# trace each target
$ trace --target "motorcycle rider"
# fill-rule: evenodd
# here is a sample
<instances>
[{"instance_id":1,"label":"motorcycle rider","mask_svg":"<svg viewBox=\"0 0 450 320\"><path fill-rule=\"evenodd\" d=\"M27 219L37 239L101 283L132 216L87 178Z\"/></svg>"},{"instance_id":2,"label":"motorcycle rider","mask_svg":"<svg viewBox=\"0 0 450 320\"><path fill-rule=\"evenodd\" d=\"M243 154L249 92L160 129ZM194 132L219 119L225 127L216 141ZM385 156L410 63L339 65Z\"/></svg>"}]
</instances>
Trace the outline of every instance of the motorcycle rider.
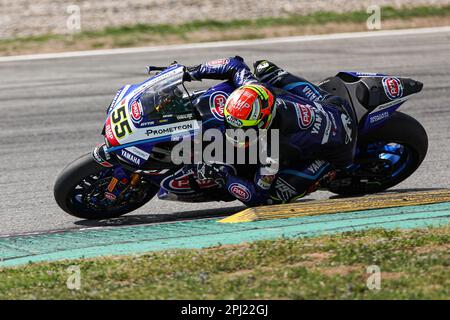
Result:
<instances>
[{"instance_id":1,"label":"motorcycle rider","mask_svg":"<svg viewBox=\"0 0 450 320\"><path fill-rule=\"evenodd\" d=\"M259 165L252 180L240 177L228 166L210 163L202 163L197 165L197 174L200 179L213 179L220 182L232 196L250 206L290 202L316 190L318 186L318 181L325 177L331 178L336 169L343 169L352 164L356 145L357 123L354 110L345 99L331 95L305 79L295 76L266 60L256 61L254 75L241 57L236 56L225 59L220 59L189 68L185 77L186 81L208 79L227 80L237 88L227 99L224 109L224 124L227 129L262 129L279 129L279 158L271 161L278 161L279 168L276 172L270 171L266 165ZM230 135L226 129L226 138L234 142L236 147L248 147L248 143Z\"/></svg>"}]
</instances>

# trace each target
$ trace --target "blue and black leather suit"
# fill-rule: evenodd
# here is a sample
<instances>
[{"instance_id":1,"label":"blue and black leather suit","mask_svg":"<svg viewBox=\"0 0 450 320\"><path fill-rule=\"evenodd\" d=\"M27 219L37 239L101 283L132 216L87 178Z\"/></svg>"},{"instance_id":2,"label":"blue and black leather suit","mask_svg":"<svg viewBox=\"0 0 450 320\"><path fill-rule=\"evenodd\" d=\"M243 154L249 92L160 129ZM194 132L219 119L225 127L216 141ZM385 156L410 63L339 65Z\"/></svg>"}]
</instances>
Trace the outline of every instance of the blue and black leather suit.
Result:
<instances>
[{"instance_id":1,"label":"blue and black leather suit","mask_svg":"<svg viewBox=\"0 0 450 320\"><path fill-rule=\"evenodd\" d=\"M191 80L213 79L222 80L227 80L237 88L245 84L256 82L262 83L272 90L276 97L276 114L270 129L279 129L280 142L279 169L275 174L268 174L263 165L257 169L253 179L247 179L234 174L229 170L225 172L224 187L235 197L247 205L252 206L267 204L288 202L303 196L313 190L317 181L335 169L342 169L352 164L356 145L357 123L354 111L347 101L323 91L317 86L302 78L295 76L266 60L258 61L254 64L255 70L254 75L241 57L233 57L226 59L222 59L188 68Z\"/></svg>"}]
</instances>

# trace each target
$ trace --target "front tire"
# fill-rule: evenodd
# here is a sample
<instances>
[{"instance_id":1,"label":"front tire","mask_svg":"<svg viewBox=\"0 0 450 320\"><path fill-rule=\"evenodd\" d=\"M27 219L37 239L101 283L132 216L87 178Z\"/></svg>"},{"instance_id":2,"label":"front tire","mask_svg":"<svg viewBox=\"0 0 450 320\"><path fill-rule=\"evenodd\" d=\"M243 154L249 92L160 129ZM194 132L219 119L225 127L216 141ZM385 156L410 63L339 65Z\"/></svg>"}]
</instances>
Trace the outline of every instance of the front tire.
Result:
<instances>
[{"instance_id":1,"label":"front tire","mask_svg":"<svg viewBox=\"0 0 450 320\"><path fill-rule=\"evenodd\" d=\"M356 179L353 177L352 183L343 184L338 182L346 180L350 182L349 177L340 178L330 184L328 188L331 192L341 195L349 196L376 193L383 191L396 185L405 180L415 172L425 158L428 148L428 138L425 130L421 124L414 118L406 114L399 112L395 112L382 126L366 135L360 137L358 144L359 149L374 143L380 142L400 144L408 150L408 159L403 168L396 176L388 177L384 180L377 180L370 177L366 179L368 183L362 183L360 178Z\"/></svg>"},{"instance_id":2,"label":"front tire","mask_svg":"<svg viewBox=\"0 0 450 320\"><path fill-rule=\"evenodd\" d=\"M100 210L88 204L84 205L80 202L76 202L75 194L81 184L87 180L99 175L102 172L108 169L100 165L93 159L92 154L87 154L68 164L57 177L54 187L54 197L59 207L69 214L79 218L92 220L105 219L117 217L135 210L151 200L158 190L156 187L149 185L139 200L119 208L107 208Z\"/></svg>"}]
</instances>

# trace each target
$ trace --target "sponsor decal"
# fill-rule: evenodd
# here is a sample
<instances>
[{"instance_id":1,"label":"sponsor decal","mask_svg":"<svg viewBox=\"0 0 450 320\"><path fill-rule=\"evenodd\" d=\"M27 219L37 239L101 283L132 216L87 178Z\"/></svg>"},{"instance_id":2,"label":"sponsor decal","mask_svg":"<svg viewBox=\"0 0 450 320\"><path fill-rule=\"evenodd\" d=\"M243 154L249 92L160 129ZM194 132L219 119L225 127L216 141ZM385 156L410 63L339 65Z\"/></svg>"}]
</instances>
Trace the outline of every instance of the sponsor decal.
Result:
<instances>
[{"instance_id":1,"label":"sponsor decal","mask_svg":"<svg viewBox=\"0 0 450 320\"><path fill-rule=\"evenodd\" d=\"M132 122L139 122L143 117L143 111L141 103L137 101L134 101L131 105L131 110L130 110Z\"/></svg>"},{"instance_id":2,"label":"sponsor decal","mask_svg":"<svg viewBox=\"0 0 450 320\"><path fill-rule=\"evenodd\" d=\"M198 125L196 121L186 121L184 122L183 122L171 124L159 126L147 129L146 131L146 135L150 137L155 137L169 135L176 134L196 129L198 129Z\"/></svg>"},{"instance_id":3,"label":"sponsor decal","mask_svg":"<svg viewBox=\"0 0 450 320\"><path fill-rule=\"evenodd\" d=\"M152 170L143 170L139 172L143 172L141 173L148 175L161 175L166 173L170 170L168 169L156 169Z\"/></svg>"},{"instance_id":4,"label":"sponsor decal","mask_svg":"<svg viewBox=\"0 0 450 320\"><path fill-rule=\"evenodd\" d=\"M275 70L265 74L261 76L260 81L269 83L273 83L278 80L281 76L289 74L288 73L288 72L281 69L275 68ZM266 70L267 71L270 69Z\"/></svg>"},{"instance_id":5,"label":"sponsor decal","mask_svg":"<svg viewBox=\"0 0 450 320\"><path fill-rule=\"evenodd\" d=\"M251 108L250 104L245 101L244 101L238 100L240 101L235 101L233 108L241 112L245 109L249 109ZM257 101L256 99L255 102Z\"/></svg>"},{"instance_id":6,"label":"sponsor decal","mask_svg":"<svg viewBox=\"0 0 450 320\"><path fill-rule=\"evenodd\" d=\"M315 102L316 107L324 114L326 121L326 126L322 140L321 145L325 144L329 141L329 137L331 132L331 126L332 126L329 114L330 114L329 112L325 111L321 105Z\"/></svg>"},{"instance_id":7,"label":"sponsor decal","mask_svg":"<svg viewBox=\"0 0 450 320\"><path fill-rule=\"evenodd\" d=\"M205 64L209 66L215 67L228 64L229 63L229 59L218 59L216 60L210 61Z\"/></svg>"},{"instance_id":8,"label":"sponsor decal","mask_svg":"<svg viewBox=\"0 0 450 320\"><path fill-rule=\"evenodd\" d=\"M167 184L168 188L165 188L169 191L175 192L185 192L190 191L194 192L191 190L190 183L188 176L184 177L176 178L169 180Z\"/></svg>"},{"instance_id":9,"label":"sponsor decal","mask_svg":"<svg viewBox=\"0 0 450 320\"><path fill-rule=\"evenodd\" d=\"M105 198L111 201L115 201L116 200L116 196L113 193L109 192L105 192L104 194Z\"/></svg>"},{"instance_id":10,"label":"sponsor decal","mask_svg":"<svg viewBox=\"0 0 450 320\"><path fill-rule=\"evenodd\" d=\"M302 90L305 95L307 99L313 101L320 100L322 97L319 93L315 92L315 90L308 85L306 85L303 90Z\"/></svg>"},{"instance_id":11,"label":"sponsor decal","mask_svg":"<svg viewBox=\"0 0 450 320\"><path fill-rule=\"evenodd\" d=\"M251 199L251 194L248 188L245 186L241 184L237 183L232 183L229 187L228 189L230 193L238 199L242 201L247 201Z\"/></svg>"},{"instance_id":12,"label":"sponsor decal","mask_svg":"<svg viewBox=\"0 0 450 320\"><path fill-rule=\"evenodd\" d=\"M101 165L105 167L113 167L113 165L107 161L108 159L109 161L110 157L109 153L106 152L106 146L104 145L97 145L95 149L93 151L93 156L95 161ZM106 161L100 154L100 148L102 149L102 153L107 159Z\"/></svg>"},{"instance_id":13,"label":"sponsor decal","mask_svg":"<svg viewBox=\"0 0 450 320\"><path fill-rule=\"evenodd\" d=\"M132 146L124 149L131 153L143 159L144 160L148 160L150 156L150 154L139 148Z\"/></svg>"},{"instance_id":14,"label":"sponsor decal","mask_svg":"<svg viewBox=\"0 0 450 320\"><path fill-rule=\"evenodd\" d=\"M346 114L341 114L341 120L346 134L345 143L346 144L347 144L352 141L352 131L351 127L352 121Z\"/></svg>"},{"instance_id":15,"label":"sponsor decal","mask_svg":"<svg viewBox=\"0 0 450 320\"><path fill-rule=\"evenodd\" d=\"M147 127L155 125L155 121L150 121L148 122L143 122L139 123L139 127L141 128L143 127Z\"/></svg>"},{"instance_id":16,"label":"sponsor decal","mask_svg":"<svg viewBox=\"0 0 450 320\"><path fill-rule=\"evenodd\" d=\"M332 123L332 128L331 130L332 136L336 136L337 132L337 125L336 120L333 114L331 113L329 113L330 118Z\"/></svg>"},{"instance_id":17,"label":"sponsor decal","mask_svg":"<svg viewBox=\"0 0 450 320\"><path fill-rule=\"evenodd\" d=\"M370 114L374 114L380 111L390 108L392 108L391 112L392 112L397 108L403 103L407 100L408 97L412 96L413 95L410 95L407 97L402 97L404 98L394 100L378 106L370 112L372 113Z\"/></svg>"},{"instance_id":18,"label":"sponsor decal","mask_svg":"<svg viewBox=\"0 0 450 320\"><path fill-rule=\"evenodd\" d=\"M110 105L109 110L111 111L114 107L119 99L122 99L123 95L126 94L127 91L130 87L130 85L126 85L117 91ZM123 105L125 101L125 99L124 98L121 102Z\"/></svg>"},{"instance_id":19,"label":"sponsor decal","mask_svg":"<svg viewBox=\"0 0 450 320\"><path fill-rule=\"evenodd\" d=\"M273 181L274 180L276 176L274 175L263 175L258 179L257 184L261 189L265 190L269 190Z\"/></svg>"},{"instance_id":20,"label":"sponsor decal","mask_svg":"<svg viewBox=\"0 0 450 320\"><path fill-rule=\"evenodd\" d=\"M128 121L128 116L126 111L126 107L125 105L121 105L120 107L116 109L112 112L110 117L114 133L114 136L119 140L124 138L124 137L133 133L132 129Z\"/></svg>"},{"instance_id":21,"label":"sponsor decal","mask_svg":"<svg viewBox=\"0 0 450 320\"><path fill-rule=\"evenodd\" d=\"M354 74L359 77L369 77L384 76L384 75L376 73L364 72L354 72L356 73L352 73ZM353 72L349 72L351 73Z\"/></svg>"},{"instance_id":22,"label":"sponsor decal","mask_svg":"<svg viewBox=\"0 0 450 320\"><path fill-rule=\"evenodd\" d=\"M313 175L315 175L326 163L325 161L321 160L317 160L315 161L307 167L307 170Z\"/></svg>"},{"instance_id":23,"label":"sponsor decal","mask_svg":"<svg viewBox=\"0 0 450 320\"><path fill-rule=\"evenodd\" d=\"M110 160L111 158L110 154L107 152L107 148L108 149L106 145L103 144L102 149L103 154L106 160Z\"/></svg>"},{"instance_id":24,"label":"sponsor decal","mask_svg":"<svg viewBox=\"0 0 450 320\"><path fill-rule=\"evenodd\" d=\"M300 128L303 129L307 129L313 125L315 119L315 115L314 111L310 105L304 105L296 103L295 106L295 110L297 114L298 121L297 121Z\"/></svg>"},{"instance_id":25,"label":"sponsor decal","mask_svg":"<svg viewBox=\"0 0 450 320\"><path fill-rule=\"evenodd\" d=\"M385 92L389 99L393 100L402 97L403 93L403 86L401 82L398 78L394 77L383 77L382 80L383 87Z\"/></svg>"},{"instance_id":26,"label":"sponsor decal","mask_svg":"<svg viewBox=\"0 0 450 320\"><path fill-rule=\"evenodd\" d=\"M329 137L331 132L331 122L329 118L328 113L326 113L326 126L322 140L321 145L325 144L329 141Z\"/></svg>"},{"instance_id":27,"label":"sponsor decal","mask_svg":"<svg viewBox=\"0 0 450 320\"><path fill-rule=\"evenodd\" d=\"M320 132L323 120L322 116L318 114L316 114L315 119L315 123L314 121L313 127L311 131L312 134L318 134Z\"/></svg>"},{"instance_id":28,"label":"sponsor decal","mask_svg":"<svg viewBox=\"0 0 450 320\"><path fill-rule=\"evenodd\" d=\"M277 197L281 200L284 201L288 201L297 195L297 193L296 189L284 180L281 178L279 176L275 183L275 188Z\"/></svg>"},{"instance_id":29,"label":"sponsor decal","mask_svg":"<svg viewBox=\"0 0 450 320\"><path fill-rule=\"evenodd\" d=\"M107 189L109 192L113 192L114 189L119 181L117 178L113 177L108 185Z\"/></svg>"},{"instance_id":30,"label":"sponsor decal","mask_svg":"<svg viewBox=\"0 0 450 320\"><path fill-rule=\"evenodd\" d=\"M178 193L194 193L197 192L193 190L190 185L190 176L194 175L192 170L185 172L181 168L180 170L164 179L161 183L161 187L169 192ZM205 189L219 186L211 179L205 180L199 180L195 177L194 177L200 189Z\"/></svg>"},{"instance_id":31,"label":"sponsor decal","mask_svg":"<svg viewBox=\"0 0 450 320\"><path fill-rule=\"evenodd\" d=\"M194 115L190 113L188 114L186 114L176 115L176 119L179 120L189 120L194 118Z\"/></svg>"},{"instance_id":32,"label":"sponsor decal","mask_svg":"<svg viewBox=\"0 0 450 320\"><path fill-rule=\"evenodd\" d=\"M367 77L383 77L387 75L383 74L367 72L359 72L345 71L342 73L350 74L350 75L362 78ZM320 83L318 86L320 87Z\"/></svg>"},{"instance_id":33,"label":"sponsor decal","mask_svg":"<svg viewBox=\"0 0 450 320\"><path fill-rule=\"evenodd\" d=\"M121 95L122 92L125 87L123 88L118 90L115 95L113 99L108 108L108 109L107 113L109 114L113 109L116 104L117 101Z\"/></svg>"},{"instance_id":34,"label":"sponsor decal","mask_svg":"<svg viewBox=\"0 0 450 320\"><path fill-rule=\"evenodd\" d=\"M121 152L121 156L132 163L133 163L139 166L141 163L141 159L140 159L134 155L129 152L125 151L127 150L122 149Z\"/></svg>"},{"instance_id":35,"label":"sponsor decal","mask_svg":"<svg viewBox=\"0 0 450 320\"><path fill-rule=\"evenodd\" d=\"M256 70L258 74L259 73L260 73L269 66L269 62L268 61L264 61L262 62L258 65Z\"/></svg>"},{"instance_id":36,"label":"sponsor decal","mask_svg":"<svg viewBox=\"0 0 450 320\"><path fill-rule=\"evenodd\" d=\"M313 107L315 115L314 118L314 122L311 131L312 134L319 134L320 131L324 122L324 116L326 119L326 121L329 121L328 116L326 112L320 104L316 103L315 103Z\"/></svg>"},{"instance_id":37,"label":"sponsor decal","mask_svg":"<svg viewBox=\"0 0 450 320\"><path fill-rule=\"evenodd\" d=\"M105 136L108 141L109 145L114 146L118 146L119 144L119 143L114 134L112 128L110 121L110 118L108 118L105 125Z\"/></svg>"},{"instance_id":38,"label":"sponsor decal","mask_svg":"<svg viewBox=\"0 0 450 320\"><path fill-rule=\"evenodd\" d=\"M215 118L221 121L223 121L224 117L224 109L226 101L228 96L226 93L219 91L213 93L210 97L209 101L210 107L211 112Z\"/></svg>"},{"instance_id":39,"label":"sponsor decal","mask_svg":"<svg viewBox=\"0 0 450 320\"><path fill-rule=\"evenodd\" d=\"M351 186L354 182L352 177L348 177L350 178L345 178L336 180L336 179L331 181L329 184L332 187L336 188L343 187L347 187Z\"/></svg>"},{"instance_id":40,"label":"sponsor decal","mask_svg":"<svg viewBox=\"0 0 450 320\"><path fill-rule=\"evenodd\" d=\"M235 127L242 127L243 124L242 123L239 119L237 119L230 115L229 114L226 118L226 121L230 124Z\"/></svg>"},{"instance_id":41,"label":"sponsor decal","mask_svg":"<svg viewBox=\"0 0 450 320\"><path fill-rule=\"evenodd\" d=\"M114 106L116 103L121 93L122 93L122 89L121 89L117 91L110 105L110 107L114 107Z\"/></svg>"},{"instance_id":42,"label":"sponsor decal","mask_svg":"<svg viewBox=\"0 0 450 320\"><path fill-rule=\"evenodd\" d=\"M383 112L377 115L371 116L369 121L371 124L377 122L386 118L389 117L389 113L390 112L386 111L384 112Z\"/></svg>"},{"instance_id":43,"label":"sponsor decal","mask_svg":"<svg viewBox=\"0 0 450 320\"><path fill-rule=\"evenodd\" d=\"M322 106L322 105L316 102L314 102L315 107L314 110L316 110L315 117L315 121L312 128L311 133L314 134L319 134L320 131L323 123L325 123L326 127L323 135L321 144L325 144L329 141L329 137L331 133L331 129L332 125L329 114ZM325 122L324 120L325 117Z\"/></svg>"}]
</instances>

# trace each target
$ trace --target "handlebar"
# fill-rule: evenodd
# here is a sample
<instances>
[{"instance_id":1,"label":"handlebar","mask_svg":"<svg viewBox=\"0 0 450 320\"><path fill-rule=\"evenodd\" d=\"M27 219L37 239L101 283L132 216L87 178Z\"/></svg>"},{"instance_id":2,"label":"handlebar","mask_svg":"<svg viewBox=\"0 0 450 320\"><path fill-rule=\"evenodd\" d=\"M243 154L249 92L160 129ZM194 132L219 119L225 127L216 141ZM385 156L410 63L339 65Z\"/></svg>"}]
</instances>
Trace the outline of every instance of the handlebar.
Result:
<instances>
[{"instance_id":1,"label":"handlebar","mask_svg":"<svg viewBox=\"0 0 450 320\"><path fill-rule=\"evenodd\" d=\"M149 74L153 71L163 71L172 65L179 63L177 61L173 61L169 66L162 67L158 66L152 66L150 65L146 67L148 74Z\"/></svg>"},{"instance_id":2,"label":"handlebar","mask_svg":"<svg viewBox=\"0 0 450 320\"><path fill-rule=\"evenodd\" d=\"M151 66L146 66L147 72L149 74L154 71L162 71L166 69L167 69L167 67Z\"/></svg>"}]
</instances>

